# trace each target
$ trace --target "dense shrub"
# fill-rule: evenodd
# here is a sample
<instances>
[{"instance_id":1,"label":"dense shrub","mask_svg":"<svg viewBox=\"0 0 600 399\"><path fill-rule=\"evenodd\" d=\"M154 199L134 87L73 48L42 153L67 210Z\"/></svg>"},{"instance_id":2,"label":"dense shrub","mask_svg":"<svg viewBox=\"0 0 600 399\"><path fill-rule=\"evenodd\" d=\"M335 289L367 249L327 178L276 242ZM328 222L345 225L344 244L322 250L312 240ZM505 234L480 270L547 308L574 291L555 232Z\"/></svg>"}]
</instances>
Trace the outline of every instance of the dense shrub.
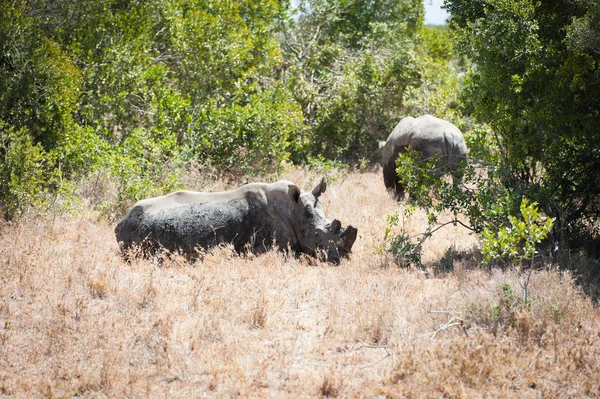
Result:
<instances>
[{"instance_id":1,"label":"dense shrub","mask_svg":"<svg viewBox=\"0 0 600 399\"><path fill-rule=\"evenodd\" d=\"M45 165L36 175L26 162L17 176L31 175L29 179L15 177L9 187L8 180L3 182L1 195L13 215L34 198L25 194L41 183L45 190L53 190L57 185L47 179L60 175L62 180L76 180L98 171L118 180L117 201L125 203L178 187L174 164L187 161L210 163L236 175L276 170L295 153L297 159L303 159L305 126L297 104L277 79L277 71L283 61L273 29L274 23L285 18L287 3L270 1L212 2L189 0L115 1L68 0L59 2L2 0L0 20L0 118L11 128L3 133L3 165L13 165L20 150L24 159ZM18 198L12 194L22 192Z\"/></svg>"},{"instance_id":2,"label":"dense shrub","mask_svg":"<svg viewBox=\"0 0 600 399\"><path fill-rule=\"evenodd\" d=\"M46 207L51 199L47 196L52 188L55 194L60 182L60 173L59 169L54 168L56 159L52 154L47 153L39 143L35 144L26 128L16 129L0 120L0 211L3 217L11 218L19 215L31 205Z\"/></svg>"},{"instance_id":3,"label":"dense shrub","mask_svg":"<svg viewBox=\"0 0 600 399\"><path fill-rule=\"evenodd\" d=\"M597 39L600 27L600 8L596 2L569 0L553 2L509 1L500 0L481 2L451 0L447 2L452 18L452 26L459 51L471 59L476 66L470 73L462 95L465 111L481 122L488 123L494 133L490 138L498 150L498 163L507 171L501 183L515 193L516 198L525 197L537 202L544 213L556 219L555 232L561 239L561 244L566 247L568 235L594 225L600 214L598 198L600 191L600 152L597 145L600 135L597 123L600 110L600 46Z\"/></svg>"}]
</instances>

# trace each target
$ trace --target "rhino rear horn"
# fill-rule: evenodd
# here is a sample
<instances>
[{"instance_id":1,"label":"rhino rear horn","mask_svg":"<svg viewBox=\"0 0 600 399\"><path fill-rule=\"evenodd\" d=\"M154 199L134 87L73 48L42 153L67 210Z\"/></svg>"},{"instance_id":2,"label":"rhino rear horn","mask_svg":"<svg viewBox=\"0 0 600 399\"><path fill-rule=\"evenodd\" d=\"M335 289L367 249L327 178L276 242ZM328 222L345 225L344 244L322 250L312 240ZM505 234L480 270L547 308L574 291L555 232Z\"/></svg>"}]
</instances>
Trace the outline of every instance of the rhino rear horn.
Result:
<instances>
[{"instance_id":1,"label":"rhino rear horn","mask_svg":"<svg viewBox=\"0 0 600 399\"><path fill-rule=\"evenodd\" d=\"M323 177L320 183L315 186L312 191L313 196L316 198L317 198L323 193L326 191L327 185L325 178L326 177Z\"/></svg>"}]
</instances>

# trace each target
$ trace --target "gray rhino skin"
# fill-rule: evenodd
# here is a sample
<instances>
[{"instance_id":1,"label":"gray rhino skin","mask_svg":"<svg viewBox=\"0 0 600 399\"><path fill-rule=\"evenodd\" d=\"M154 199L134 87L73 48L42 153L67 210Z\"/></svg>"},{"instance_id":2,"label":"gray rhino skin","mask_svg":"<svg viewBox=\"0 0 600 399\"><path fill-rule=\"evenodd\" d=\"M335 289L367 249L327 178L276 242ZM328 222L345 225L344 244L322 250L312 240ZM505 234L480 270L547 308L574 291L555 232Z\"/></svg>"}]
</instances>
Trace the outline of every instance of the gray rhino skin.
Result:
<instances>
[{"instance_id":1,"label":"gray rhino skin","mask_svg":"<svg viewBox=\"0 0 600 399\"><path fill-rule=\"evenodd\" d=\"M404 195L404 188L400 183L396 170L395 162L399 154L406 152L407 148L420 152L425 160L439 154L441 163L437 166L442 169L449 169L453 174L455 178L462 178L457 171L458 164L467 157L467 149L464 138L461 132L456 126L449 122L430 115L423 115L417 118L405 117L399 122L385 142L380 142L381 155L384 183L388 190L394 190L396 199L401 199Z\"/></svg>"},{"instance_id":2,"label":"gray rhino skin","mask_svg":"<svg viewBox=\"0 0 600 399\"><path fill-rule=\"evenodd\" d=\"M291 181L279 181L275 183L251 183L230 191L212 193L185 191L178 191L164 196L142 200L136 203L116 226L115 235L124 254L133 246L139 246L145 254L153 254L160 250L184 253L190 260L196 257L198 248L206 249L221 244L231 243L237 251L263 252L274 244L283 250L289 249L317 256L325 255L329 261L339 263L340 257L349 253L357 235L357 229L351 225L342 230L340 220L328 221L318 197L327 190L324 178L311 192L303 192Z\"/></svg>"}]
</instances>

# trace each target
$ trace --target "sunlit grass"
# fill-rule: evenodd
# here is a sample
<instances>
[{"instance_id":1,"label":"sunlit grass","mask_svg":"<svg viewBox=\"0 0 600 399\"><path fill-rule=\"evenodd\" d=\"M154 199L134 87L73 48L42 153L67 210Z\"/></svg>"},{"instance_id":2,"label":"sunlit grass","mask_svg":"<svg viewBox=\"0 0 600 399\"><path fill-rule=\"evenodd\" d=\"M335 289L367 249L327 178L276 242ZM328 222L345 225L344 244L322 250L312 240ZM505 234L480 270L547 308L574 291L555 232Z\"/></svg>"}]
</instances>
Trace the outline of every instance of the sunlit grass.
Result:
<instances>
[{"instance_id":1,"label":"sunlit grass","mask_svg":"<svg viewBox=\"0 0 600 399\"><path fill-rule=\"evenodd\" d=\"M562 275L550 267L532 274L530 311L519 300L518 272L473 268L476 261L470 258L455 260L448 273L436 274L433 267L451 246L457 251L472 249L474 238L458 226L440 230L426 245L424 256L429 272L397 268L389 255L381 251L386 215L402 208L385 193L380 173L337 175L322 198L328 216L358 226L359 232L351 257L335 267L305 257L295 258L276 251L256 256L239 256L229 248L214 249L193 265L180 258L158 261L138 259L126 264L119 255L111 222L97 221L96 214L30 220L2 227L0 238L0 395L11 397L200 397L436 397L598 397L600 393L600 311L574 286L569 273ZM321 176L294 170L284 177L296 182L305 189L311 189ZM420 213L403 223L411 235L421 231L427 219ZM514 290L511 298L502 288L507 284ZM463 323L449 326L452 316Z\"/></svg>"}]
</instances>

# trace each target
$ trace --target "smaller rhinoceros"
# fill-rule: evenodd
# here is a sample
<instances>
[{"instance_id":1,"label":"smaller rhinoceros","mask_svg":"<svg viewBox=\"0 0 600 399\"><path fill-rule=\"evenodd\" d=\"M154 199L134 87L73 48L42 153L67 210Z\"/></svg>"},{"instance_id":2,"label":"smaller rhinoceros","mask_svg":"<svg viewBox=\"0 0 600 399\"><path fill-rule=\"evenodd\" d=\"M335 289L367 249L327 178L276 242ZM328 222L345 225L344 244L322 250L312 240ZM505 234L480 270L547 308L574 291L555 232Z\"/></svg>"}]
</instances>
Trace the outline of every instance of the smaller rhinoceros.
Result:
<instances>
[{"instance_id":1,"label":"smaller rhinoceros","mask_svg":"<svg viewBox=\"0 0 600 399\"><path fill-rule=\"evenodd\" d=\"M460 130L450 122L428 115L423 115L417 118L405 117L400 121L389 136L387 141L378 143L381 150L381 161L384 183L388 190L394 190L396 199L401 199L404 195L404 189L396 172L396 160L399 154L405 152L409 146L414 151L420 152L425 159L438 155L441 159L438 168L450 170L456 179L461 177L457 170L460 163L467 155L467 149L464 138Z\"/></svg>"},{"instance_id":2,"label":"smaller rhinoceros","mask_svg":"<svg viewBox=\"0 0 600 399\"><path fill-rule=\"evenodd\" d=\"M315 256L322 254L330 261L338 263L341 257L349 253L357 235L357 229L351 225L343 229L339 220L330 221L325 216L319 197L327 188L324 178L311 192L303 192L292 182L282 180L272 184L262 183L251 183L230 191L210 193L186 191L178 191L164 196L142 200L136 203L116 226L115 231L116 238L125 254L133 246L139 246L145 254L152 254L159 250L182 253L192 259L196 257L197 249L205 249L222 244L232 244L236 250L262 252L274 244L283 250L291 249Z\"/></svg>"}]
</instances>

